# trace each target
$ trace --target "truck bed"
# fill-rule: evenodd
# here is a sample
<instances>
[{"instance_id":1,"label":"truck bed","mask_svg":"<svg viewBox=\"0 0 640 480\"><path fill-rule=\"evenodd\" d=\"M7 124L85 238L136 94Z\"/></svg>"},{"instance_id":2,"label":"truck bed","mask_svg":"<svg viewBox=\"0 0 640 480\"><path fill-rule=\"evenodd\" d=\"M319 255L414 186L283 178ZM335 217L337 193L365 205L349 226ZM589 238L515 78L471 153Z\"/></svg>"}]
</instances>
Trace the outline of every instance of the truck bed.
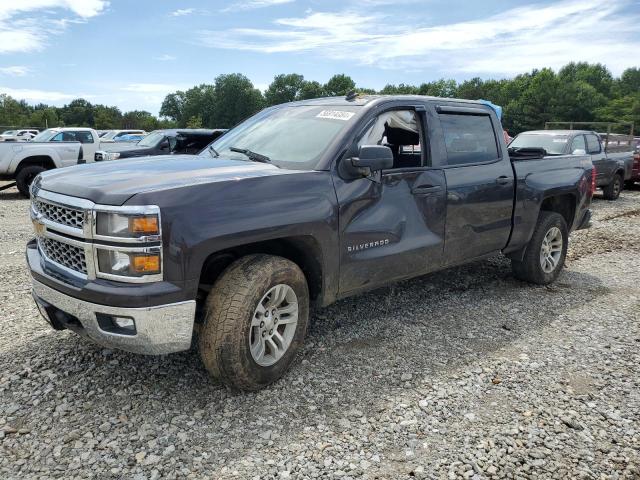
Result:
<instances>
[{"instance_id":1,"label":"truck bed","mask_svg":"<svg viewBox=\"0 0 640 480\"><path fill-rule=\"evenodd\" d=\"M568 155L523 159L512 156L512 164L516 180L512 230L513 234L504 253L508 253L519 246L526 243L531 236L536 224L540 205L544 202L541 192L559 192L574 196L576 200L573 221L568 223L568 229L573 230L580 226L587 211L590 201L590 196L577 194L584 191L590 187L585 180L584 170L592 171L593 167L589 156ZM578 202L581 197L582 201Z\"/></svg>"}]
</instances>

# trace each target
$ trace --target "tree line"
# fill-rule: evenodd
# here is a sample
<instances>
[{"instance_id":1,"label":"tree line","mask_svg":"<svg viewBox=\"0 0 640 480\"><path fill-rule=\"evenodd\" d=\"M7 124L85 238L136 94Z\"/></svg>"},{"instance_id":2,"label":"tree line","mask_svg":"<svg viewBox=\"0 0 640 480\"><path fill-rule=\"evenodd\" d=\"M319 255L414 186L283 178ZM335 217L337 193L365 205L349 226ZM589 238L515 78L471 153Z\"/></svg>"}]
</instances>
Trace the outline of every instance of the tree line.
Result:
<instances>
[{"instance_id":1,"label":"tree line","mask_svg":"<svg viewBox=\"0 0 640 480\"><path fill-rule=\"evenodd\" d=\"M188 127L228 128L265 107L287 102L325 96L340 96L352 91L368 94L414 94L453 98L489 100L503 107L503 125L512 135L525 130L543 128L546 121L583 121L634 122L640 131L640 68L634 67L626 70L617 78L602 64L570 63L556 72L549 68L531 71L509 79L484 80L479 77L460 82L450 79L442 79L417 85L401 84L397 85L389 84L379 91L357 85L352 78L344 74L336 74L323 84L294 73L277 75L263 93L245 76L239 73L219 75L212 84L202 84L189 89L168 94L162 104L159 118L145 111L134 111L123 113L116 107L94 105L83 99L76 99L61 108L41 104L33 106L0 94L0 125L48 126L89 126L100 129L123 128L142 128L149 131L157 128Z\"/></svg>"},{"instance_id":2,"label":"tree line","mask_svg":"<svg viewBox=\"0 0 640 480\"><path fill-rule=\"evenodd\" d=\"M61 107L52 106L45 104L29 105L25 100L17 100L5 94L0 94L0 125L7 127L34 127L39 128L63 126L73 126L92 127L98 129L117 129L130 128L143 129L150 131L159 128L173 126L174 122L167 119L160 119L145 111L136 110L123 113L117 107L91 103L84 99L76 99Z\"/></svg>"}]
</instances>

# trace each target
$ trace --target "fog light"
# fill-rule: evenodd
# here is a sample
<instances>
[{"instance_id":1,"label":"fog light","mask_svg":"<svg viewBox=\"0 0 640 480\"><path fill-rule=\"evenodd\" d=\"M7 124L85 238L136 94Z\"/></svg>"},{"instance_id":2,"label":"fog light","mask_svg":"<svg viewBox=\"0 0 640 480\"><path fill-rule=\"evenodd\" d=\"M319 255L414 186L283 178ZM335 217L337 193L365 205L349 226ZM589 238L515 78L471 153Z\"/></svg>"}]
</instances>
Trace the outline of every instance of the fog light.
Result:
<instances>
[{"instance_id":1,"label":"fog light","mask_svg":"<svg viewBox=\"0 0 640 480\"><path fill-rule=\"evenodd\" d=\"M135 331L135 323L133 319L132 318L124 317L113 317L113 320L116 325L121 328L129 330Z\"/></svg>"},{"instance_id":2,"label":"fog light","mask_svg":"<svg viewBox=\"0 0 640 480\"><path fill-rule=\"evenodd\" d=\"M136 335L136 327L134 319L130 317L124 317L100 313L96 313L96 319L101 330L110 333L122 335Z\"/></svg>"}]
</instances>

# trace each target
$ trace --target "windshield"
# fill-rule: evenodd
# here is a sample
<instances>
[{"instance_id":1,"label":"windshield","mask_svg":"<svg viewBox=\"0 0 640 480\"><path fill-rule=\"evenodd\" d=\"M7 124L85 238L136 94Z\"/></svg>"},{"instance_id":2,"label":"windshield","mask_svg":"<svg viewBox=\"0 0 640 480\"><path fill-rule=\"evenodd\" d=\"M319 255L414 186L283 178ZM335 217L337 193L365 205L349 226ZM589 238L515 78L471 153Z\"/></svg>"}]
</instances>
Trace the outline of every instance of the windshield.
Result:
<instances>
[{"instance_id":1,"label":"windshield","mask_svg":"<svg viewBox=\"0 0 640 480\"><path fill-rule=\"evenodd\" d=\"M568 141L568 136L566 135L529 134L520 134L509 144L509 148L543 148L549 155L556 155L563 154Z\"/></svg>"},{"instance_id":2,"label":"windshield","mask_svg":"<svg viewBox=\"0 0 640 480\"><path fill-rule=\"evenodd\" d=\"M102 136L101 138L108 140L109 139L114 139L112 138L116 137L114 136L120 132L116 130L111 130L113 131L109 131Z\"/></svg>"},{"instance_id":3,"label":"windshield","mask_svg":"<svg viewBox=\"0 0 640 480\"><path fill-rule=\"evenodd\" d=\"M212 143L213 148L222 157L243 160L248 160L248 155L230 149L240 149L247 150L266 157L277 166L294 169L315 169L322 155L334 139L348 126L353 122L359 107L355 106L306 106L289 106L266 110L253 116ZM201 153L209 154L207 149Z\"/></svg>"},{"instance_id":4,"label":"windshield","mask_svg":"<svg viewBox=\"0 0 640 480\"><path fill-rule=\"evenodd\" d=\"M53 129L48 129L41 132L32 139L33 142L44 142L48 141L59 132L59 130Z\"/></svg>"},{"instance_id":5,"label":"windshield","mask_svg":"<svg viewBox=\"0 0 640 480\"><path fill-rule=\"evenodd\" d=\"M15 131L11 130L7 130L9 131L5 131L1 134L4 135L14 135L15 133Z\"/></svg>"},{"instance_id":6,"label":"windshield","mask_svg":"<svg viewBox=\"0 0 640 480\"><path fill-rule=\"evenodd\" d=\"M138 146L145 147L153 147L157 145L165 136L163 132L159 131L152 132L137 143Z\"/></svg>"}]
</instances>

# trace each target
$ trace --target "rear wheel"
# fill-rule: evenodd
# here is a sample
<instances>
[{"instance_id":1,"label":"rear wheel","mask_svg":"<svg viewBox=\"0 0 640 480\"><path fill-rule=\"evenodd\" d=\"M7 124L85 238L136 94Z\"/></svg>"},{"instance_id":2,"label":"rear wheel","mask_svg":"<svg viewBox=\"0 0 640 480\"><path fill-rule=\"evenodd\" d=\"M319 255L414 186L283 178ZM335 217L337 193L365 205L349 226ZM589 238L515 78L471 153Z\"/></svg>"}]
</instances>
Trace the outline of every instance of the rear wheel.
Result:
<instances>
[{"instance_id":1,"label":"rear wheel","mask_svg":"<svg viewBox=\"0 0 640 480\"><path fill-rule=\"evenodd\" d=\"M614 200L618 199L623 187L624 182L622 176L618 174L616 174L611 182L607 186L603 187L603 197L608 200Z\"/></svg>"},{"instance_id":2,"label":"rear wheel","mask_svg":"<svg viewBox=\"0 0 640 480\"><path fill-rule=\"evenodd\" d=\"M216 282L206 300L204 324L199 335L199 348L201 359L211 375L230 387L242 390L258 390L280 378L287 370L304 341L309 317L309 296L307 284L304 274L296 264L284 258L270 255L249 255L238 260L229 267Z\"/></svg>"},{"instance_id":3,"label":"rear wheel","mask_svg":"<svg viewBox=\"0 0 640 480\"><path fill-rule=\"evenodd\" d=\"M526 248L526 252L522 261L512 260L512 269L515 277L533 283L545 285L554 282L563 268L568 245L568 230L565 220L559 213L542 211L532 237Z\"/></svg>"},{"instance_id":4,"label":"rear wheel","mask_svg":"<svg viewBox=\"0 0 640 480\"><path fill-rule=\"evenodd\" d=\"M17 188L22 195L28 198L30 195L29 188L31 184L37 175L47 170L41 166L33 165L31 166L27 166L19 170L16 176L16 183Z\"/></svg>"}]
</instances>

